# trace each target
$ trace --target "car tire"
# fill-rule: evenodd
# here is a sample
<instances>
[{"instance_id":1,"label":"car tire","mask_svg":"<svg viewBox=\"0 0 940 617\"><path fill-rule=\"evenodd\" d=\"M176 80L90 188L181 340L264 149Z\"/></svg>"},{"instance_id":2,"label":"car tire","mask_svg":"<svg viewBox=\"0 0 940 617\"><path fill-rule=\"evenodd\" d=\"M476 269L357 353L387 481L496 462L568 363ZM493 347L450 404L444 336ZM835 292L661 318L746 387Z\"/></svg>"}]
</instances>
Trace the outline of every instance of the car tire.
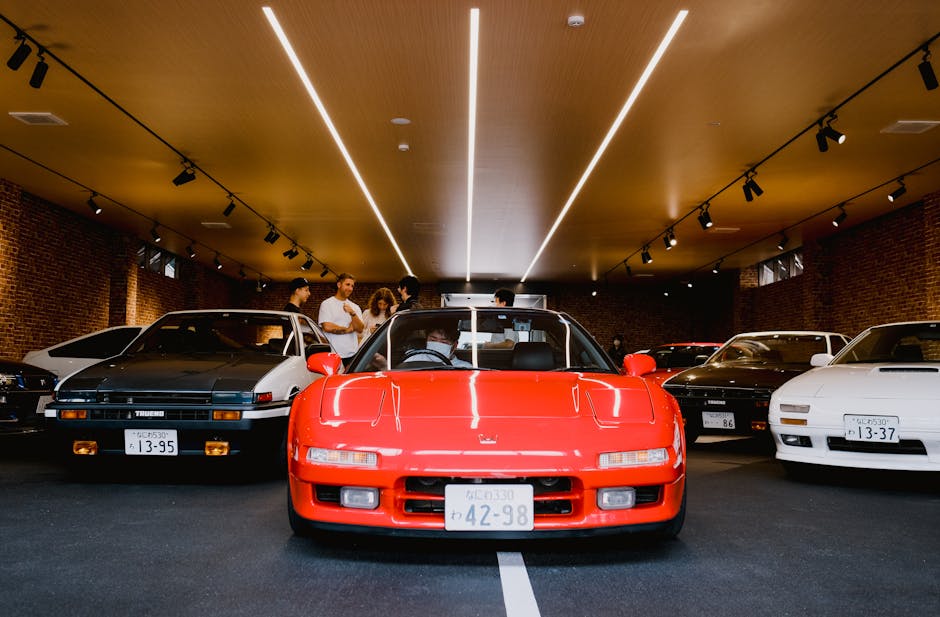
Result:
<instances>
[{"instance_id":1,"label":"car tire","mask_svg":"<svg viewBox=\"0 0 940 617\"><path fill-rule=\"evenodd\" d=\"M683 526L686 513L687 493L687 487L688 481L686 480L683 490L683 494L679 511L675 517L669 521L660 533L662 538L671 540L676 539Z\"/></svg>"},{"instance_id":2,"label":"car tire","mask_svg":"<svg viewBox=\"0 0 940 617\"><path fill-rule=\"evenodd\" d=\"M290 488L288 485L287 494L287 503L288 515L290 526L294 534L300 537L309 538L314 536L313 531L308 521L299 515L296 511L293 505Z\"/></svg>"}]
</instances>

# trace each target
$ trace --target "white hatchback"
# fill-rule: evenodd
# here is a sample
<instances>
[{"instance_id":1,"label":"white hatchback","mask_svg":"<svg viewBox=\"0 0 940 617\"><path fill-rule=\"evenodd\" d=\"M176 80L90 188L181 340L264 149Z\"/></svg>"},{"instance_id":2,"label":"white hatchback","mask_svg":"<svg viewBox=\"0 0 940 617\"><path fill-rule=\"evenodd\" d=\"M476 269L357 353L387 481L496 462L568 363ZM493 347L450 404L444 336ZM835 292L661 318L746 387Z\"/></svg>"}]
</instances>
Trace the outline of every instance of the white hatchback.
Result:
<instances>
[{"instance_id":1,"label":"white hatchback","mask_svg":"<svg viewBox=\"0 0 940 617\"><path fill-rule=\"evenodd\" d=\"M940 471L940 320L886 324L870 328L859 335L834 358L818 353L811 361L816 368L790 380L773 393L770 404L769 420L777 451L776 456L791 473L804 472L807 464L893 470Z\"/></svg>"}]
</instances>

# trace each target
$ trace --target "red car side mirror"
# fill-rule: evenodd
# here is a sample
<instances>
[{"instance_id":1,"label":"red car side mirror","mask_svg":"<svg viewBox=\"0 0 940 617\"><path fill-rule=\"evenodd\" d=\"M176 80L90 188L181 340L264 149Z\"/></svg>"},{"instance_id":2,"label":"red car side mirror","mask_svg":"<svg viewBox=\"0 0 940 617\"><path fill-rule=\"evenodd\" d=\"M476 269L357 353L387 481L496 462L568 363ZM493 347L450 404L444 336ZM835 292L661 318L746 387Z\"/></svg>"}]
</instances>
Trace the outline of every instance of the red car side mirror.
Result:
<instances>
[{"instance_id":1,"label":"red car side mirror","mask_svg":"<svg viewBox=\"0 0 940 617\"><path fill-rule=\"evenodd\" d=\"M317 353L310 356L307 360L307 367L310 371L322 374L326 376L331 376L337 373L342 363L342 359L338 354L330 352L331 353Z\"/></svg>"},{"instance_id":2,"label":"red car side mirror","mask_svg":"<svg viewBox=\"0 0 940 617\"><path fill-rule=\"evenodd\" d=\"M623 366L625 374L638 377L652 372L656 370L656 362L654 358L645 354L629 354L624 357Z\"/></svg>"}]
</instances>

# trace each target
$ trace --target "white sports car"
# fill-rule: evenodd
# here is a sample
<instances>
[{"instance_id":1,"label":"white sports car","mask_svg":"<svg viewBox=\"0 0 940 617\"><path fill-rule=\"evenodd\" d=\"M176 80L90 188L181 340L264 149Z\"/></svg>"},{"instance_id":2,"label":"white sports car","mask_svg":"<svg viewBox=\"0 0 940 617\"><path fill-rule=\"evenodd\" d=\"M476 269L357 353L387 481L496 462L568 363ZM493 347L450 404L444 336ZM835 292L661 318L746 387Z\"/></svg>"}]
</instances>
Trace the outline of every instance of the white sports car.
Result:
<instances>
[{"instance_id":1,"label":"white sports car","mask_svg":"<svg viewBox=\"0 0 940 617\"><path fill-rule=\"evenodd\" d=\"M812 364L818 367L789 381L772 394L769 417L778 457L790 473L805 471L807 464L893 470L940 471L940 320L879 325L864 331L834 358L824 354L814 355Z\"/></svg>"}]
</instances>

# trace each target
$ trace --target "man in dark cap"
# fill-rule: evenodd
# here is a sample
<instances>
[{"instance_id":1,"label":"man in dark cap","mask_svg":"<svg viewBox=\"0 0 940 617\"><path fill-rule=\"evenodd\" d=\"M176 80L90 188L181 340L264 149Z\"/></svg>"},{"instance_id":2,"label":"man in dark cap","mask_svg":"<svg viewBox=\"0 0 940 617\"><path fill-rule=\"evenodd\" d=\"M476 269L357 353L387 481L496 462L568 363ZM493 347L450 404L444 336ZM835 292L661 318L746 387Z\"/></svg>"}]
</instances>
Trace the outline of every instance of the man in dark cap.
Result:
<instances>
[{"instance_id":1,"label":"man in dark cap","mask_svg":"<svg viewBox=\"0 0 940 617\"><path fill-rule=\"evenodd\" d=\"M310 295L309 283L304 277L299 277L292 280L289 285L289 289L291 294L289 300L283 309L284 311L302 313L301 307L308 299Z\"/></svg>"}]
</instances>

